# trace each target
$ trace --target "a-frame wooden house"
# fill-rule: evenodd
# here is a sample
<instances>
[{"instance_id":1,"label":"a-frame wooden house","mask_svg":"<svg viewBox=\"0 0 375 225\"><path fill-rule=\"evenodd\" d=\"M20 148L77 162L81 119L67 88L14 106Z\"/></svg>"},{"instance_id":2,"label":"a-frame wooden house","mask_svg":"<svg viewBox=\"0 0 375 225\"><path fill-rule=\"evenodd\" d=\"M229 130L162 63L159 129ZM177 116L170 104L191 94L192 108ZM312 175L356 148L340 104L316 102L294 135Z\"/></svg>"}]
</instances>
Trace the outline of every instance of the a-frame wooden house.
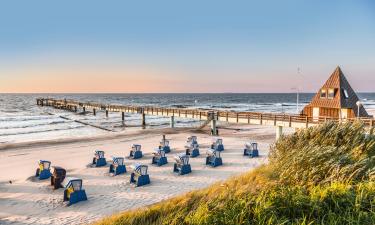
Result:
<instances>
[{"instance_id":1,"label":"a-frame wooden house","mask_svg":"<svg viewBox=\"0 0 375 225\"><path fill-rule=\"evenodd\" d=\"M315 118L324 117L338 118L342 119L358 117L370 117L362 105L359 106L359 111L356 103L360 100L359 99L347 80L339 67L337 67L330 77L320 89L317 94L313 97L312 101L303 109L302 113L307 116Z\"/></svg>"}]
</instances>

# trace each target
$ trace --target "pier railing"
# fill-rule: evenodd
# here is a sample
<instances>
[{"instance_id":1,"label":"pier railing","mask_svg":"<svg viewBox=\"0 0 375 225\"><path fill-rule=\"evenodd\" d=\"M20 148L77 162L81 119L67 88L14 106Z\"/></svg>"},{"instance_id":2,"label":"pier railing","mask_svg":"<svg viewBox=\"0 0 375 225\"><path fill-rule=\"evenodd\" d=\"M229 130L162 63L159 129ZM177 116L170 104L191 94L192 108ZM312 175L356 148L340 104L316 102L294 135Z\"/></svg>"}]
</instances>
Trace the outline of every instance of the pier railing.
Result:
<instances>
[{"instance_id":1,"label":"pier railing","mask_svg":"<svg viewBox=\"0 0 375 225\"><path fill-rule=\"evenodd\" d=\"M135 113L162 116L170 116L188 118L195 118L201 120L206 120L210 119L210 116L214 116L217 121L222 121L230 123L240 123L255 124L268 125L299 128L312 126L324 123L328 121L341 122L345 121L352 122L359 120L363 122L366 126L375 127L375 122L374 118L354 118L342 119L330 117L309 117L304 115L292 114L265 113L257 112L237 112L221 110L188 109L178 108L171 108L148 106L133 106L110 104L101 104L93 102L80 102L73 100L46 98L37 98L37 104L41 106L47 106L74 111L91 109L95 112L97 110L105 110L108 117L108 112Z\"/></svg>"}]
</instances>

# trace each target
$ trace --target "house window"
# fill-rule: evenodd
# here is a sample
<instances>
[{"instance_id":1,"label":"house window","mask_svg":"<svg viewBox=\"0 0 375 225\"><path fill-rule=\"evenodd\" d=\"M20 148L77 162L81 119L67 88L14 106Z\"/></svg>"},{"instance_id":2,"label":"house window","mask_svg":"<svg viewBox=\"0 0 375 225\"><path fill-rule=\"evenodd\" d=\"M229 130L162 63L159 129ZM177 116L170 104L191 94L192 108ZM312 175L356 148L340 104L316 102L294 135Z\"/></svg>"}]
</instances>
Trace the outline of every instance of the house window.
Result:
<instances>
[{"instance_id":1,"label":"house window","mask_svg":"<svg viewBox=\"0 0 375 225\"><path fill-rule=\"evenodd\" d=\"M345 99L348 99L349 97L348 93L346 89L343 89L343 92Z\"/></svg>"},{"instance_id":2,"label":"house window","mask_svg":"<svg viewBox=\"0 0 375 225\"><path fill-rule=\"evenodd\" d=\"M328 98L333 99L335 95L335 90L333 89L328 89Z\"/></svg>"},{"instance_id":3,"label":"house window","mask_svg":"<svg viewBox=\"0 0 375 225\"><path fill-rule=\"evenodd\" d=\"M322 89L320 95L321 98L326 98L327 96L327 90L326 89Z\"/></svg>"}]
</instances>

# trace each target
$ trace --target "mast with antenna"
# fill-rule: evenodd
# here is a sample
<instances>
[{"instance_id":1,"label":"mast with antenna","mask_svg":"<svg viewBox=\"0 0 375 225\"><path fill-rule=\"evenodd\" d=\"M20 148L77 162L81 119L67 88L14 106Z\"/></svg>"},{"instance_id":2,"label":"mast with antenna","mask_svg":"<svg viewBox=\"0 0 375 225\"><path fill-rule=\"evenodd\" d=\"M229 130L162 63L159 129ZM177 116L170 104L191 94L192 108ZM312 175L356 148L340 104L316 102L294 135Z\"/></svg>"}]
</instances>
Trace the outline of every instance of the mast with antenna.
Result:
<instances>
[{"instance_id":1,"label":"mast with antenna","mask_svg":"<svg viewBox=\"0 0 375 225\"><path fill-rule=\"evenodd\" d=\"M299 114L299 96L300 88L297 83L297 89L296 87L297 91L297 102L296 106L297 110L297 114ZM297 68L298 77L300 77L301 73L300 74L301 70L300 72L300 67ZM297 81L298 83L298 78Z\"/></svg>"}]
</instances>

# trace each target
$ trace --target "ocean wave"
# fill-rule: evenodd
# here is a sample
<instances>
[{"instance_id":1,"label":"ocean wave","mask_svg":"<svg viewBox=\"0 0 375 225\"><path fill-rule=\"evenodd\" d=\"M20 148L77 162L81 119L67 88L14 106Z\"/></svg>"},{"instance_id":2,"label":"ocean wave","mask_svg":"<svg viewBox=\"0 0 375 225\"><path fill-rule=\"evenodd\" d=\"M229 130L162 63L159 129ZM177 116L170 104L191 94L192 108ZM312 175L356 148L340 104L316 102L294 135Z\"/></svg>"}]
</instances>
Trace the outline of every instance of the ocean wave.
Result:
<instances>
[{"instance_id":1,"label":"ocean wave","mask_svg":"<svg viewBox=\"0 0 375 225\"><path fill-rule=\"evenodd\" d=\"M54 117L50 115L46 116L14 116L0 117L0 121L30 121L41 120L50 119Z\"/></svg>"},{"instance_id":2,"label":"ocean wave","mask_svg":"<svg viewBox=\"0 0 375 225\"><path fill-rule=\"evenodd\" d=\"M187 108L187 106L185 105L177 104L174 104L170 105L171 107L180 108Z\"/></svg>"},{"instance_id":3,"label":"ocean wave","mask_svg":"<svg viewBox=\"0 0 375 225\"><path fill-rule=\"evenodd\" d=\"M235 108L238 106L234 106L222 105L213 105L209 108L217 108L215 109L220 108Z\"/></svg>"},{"instance_id":4,"label":"ocean wave","mask_svg":"<svg viewBox=\"0 0 375 225\"><path fill-rule=\"evenodd\" d=\"M60 124L68 122L66 121L61 120L63 121L59 121L43 122L39 123L27 124L26 125L20 124L8 126L1 126L0 124L0 129L13 129L24 128L37 127L49 125Z\"/></svg>"},{"instance_id":5,"label":"ocean wave","mask_svg":"<svg viewBox=\"0 0 375 225\"><path fill-rule=\"evenodd\" d=\"M5 133L0 134L0 137L7 136L18 135L31 134L47 132L59 131L68 130L76 129L85 126L76 126L72 127L58 128L49 129L37 130L33 130L25 132L21 132Z\"/></svg>"}]
</instances>

